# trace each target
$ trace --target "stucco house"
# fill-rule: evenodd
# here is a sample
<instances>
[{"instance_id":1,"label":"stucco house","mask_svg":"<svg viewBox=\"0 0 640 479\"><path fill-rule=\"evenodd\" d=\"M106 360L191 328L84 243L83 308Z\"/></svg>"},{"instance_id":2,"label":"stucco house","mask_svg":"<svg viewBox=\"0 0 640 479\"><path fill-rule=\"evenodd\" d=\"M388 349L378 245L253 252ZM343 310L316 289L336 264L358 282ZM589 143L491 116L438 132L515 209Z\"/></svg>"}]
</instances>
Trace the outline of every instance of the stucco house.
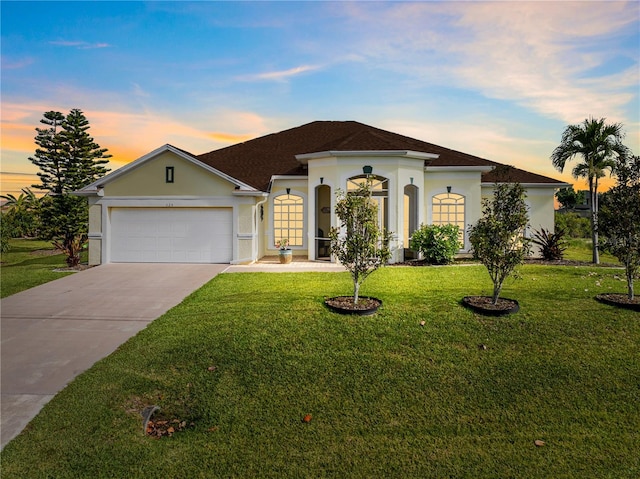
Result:
<instances>
[{"instance_id":1,"label":"stucco house","mask_svg":"<svg viewBox=\"0 0 640 479\"><path fill-rule=\"evenodd\" d=\"M277 253L276 242L287 237L294 254L313 260L329 260L327 233L337 222L333 212L337 189L348 190L368 176L373 180L375 201L379 203L379 221L394 233L392 262L402 261L412 232L421 224L457 224L462 229L460 254L468 253L470 249L466 228L481 216L481 200L491 195L496 181L518 181L526 188L531 228L554 230L554 192L567 183L512 167L506 179L499 177L499 163L352 121L317 121L196 156L172 145L165 145L76 192L89 198L89 261L91 265L113 262L246 263Z\"/></svg>"}]
</instances>

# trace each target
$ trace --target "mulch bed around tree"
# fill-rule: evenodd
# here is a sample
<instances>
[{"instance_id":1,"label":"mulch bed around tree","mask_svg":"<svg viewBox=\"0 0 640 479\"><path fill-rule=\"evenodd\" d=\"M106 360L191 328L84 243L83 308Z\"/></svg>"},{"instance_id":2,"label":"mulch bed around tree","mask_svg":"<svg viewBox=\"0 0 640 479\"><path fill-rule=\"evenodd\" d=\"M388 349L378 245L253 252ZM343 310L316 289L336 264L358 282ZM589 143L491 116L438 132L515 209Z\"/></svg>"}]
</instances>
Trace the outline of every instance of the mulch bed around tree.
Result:
<instances>
[{"instance_id":1,"label":"mulch bed around tree","mask_svg":"<svg viewBox=\"0 0 640 479\"><path fill-rule=\"evenodd\" d=\"M382 304L382 301L376 298L366 297L360 296L357 304L354 304L352 296L337 296L339 297L327 298L325 299L325 303L332 311L343 314L353 314L366 315L375 313Z\"/></svg>"},{"instance_id":2,"label":"mulch bed around tree","mask_svg":"<svg viewBox=\"0 0 640 479\"><path fill-rule=\"evenodd\" d=\"M602 294L598 294L595 298L600 302L610 305L636 311L640 311L640 297L635 296L633 301L629 299L628 295L623 293L604 293Z\"/></svg>"},{"instance_id":3,"label":"mulch bed around tree","mask_svg":"<svg viewBox=\"0 0 640 479\"><path fill-rule=\"evenodd\" d=\"M519 303L515 300L504 298L499 298L497 304L493 304L493 299L489 296L467 296L462 299L462 304L475 312L486 315L494 316L498 316L510 314L517 312L519 309Z\"/></svg>"}]
</instances>

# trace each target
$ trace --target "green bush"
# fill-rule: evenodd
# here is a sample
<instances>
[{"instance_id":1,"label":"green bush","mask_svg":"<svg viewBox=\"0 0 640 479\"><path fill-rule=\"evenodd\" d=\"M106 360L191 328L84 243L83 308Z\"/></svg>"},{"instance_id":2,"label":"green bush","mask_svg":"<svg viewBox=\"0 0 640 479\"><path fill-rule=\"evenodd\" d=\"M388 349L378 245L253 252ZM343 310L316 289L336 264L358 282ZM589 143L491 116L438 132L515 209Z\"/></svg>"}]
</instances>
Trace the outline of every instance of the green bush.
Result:
<instances>
[{"instance_id":1,"label":"green bush","mask_svg":"<svg viewBox=\"0 0 640 479\"><path fill-rule=\"evenodd\" d=\"M12 232L10 226L6 221L6 214L2 214L0 220L0 252L4 253L10 251L10 245L9 240L12 236Z\"/></svg>"},{"instance_id":2,"label":"green bush","mask_svg":"<svg viewBox=\"0 0 640 479\"><path fill-rule=\"evenodd\" d=\"M456 254L460 248L459 235L459 227L451 224L443 225L423 225L413 233L410 242L410 248L421 253L426 261L431 264L447 264L452 262Z\"/></svg>"},{"instance_id":3,"label":"green bush","mask_svg":"<svg viewBox=\"0 0 640 479\"><path fill-rule=\"evenodd\" d=\"M15 208L10 208L2 216L3 231L4 229L6 234L11 238L38 237L39 221L37 213L31 210L22 210Z\"/></svg>"},{"instance_id":4,"label":"green bush","mask_svg":"<svg viewBox=\"0 0 640 479\"><path fill-rule=\"evenodd\" d=\"M581 217L579 214L572 212L563 213L555 212L555 229L565 231L567 236L573 238L590 238L591 234L591 228L589 218Z\"/></svg>"}]
</instances>

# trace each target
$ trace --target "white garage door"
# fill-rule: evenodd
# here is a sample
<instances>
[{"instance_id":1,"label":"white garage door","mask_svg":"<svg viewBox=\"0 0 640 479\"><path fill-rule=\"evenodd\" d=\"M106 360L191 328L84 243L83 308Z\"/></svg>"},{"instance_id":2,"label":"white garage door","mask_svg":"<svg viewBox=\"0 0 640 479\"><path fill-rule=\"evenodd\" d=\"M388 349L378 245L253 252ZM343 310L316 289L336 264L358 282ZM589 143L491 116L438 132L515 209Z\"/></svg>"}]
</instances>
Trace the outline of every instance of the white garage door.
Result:
<instances>
[{"instance_id":1,"label":"white garage door","mask_svg":"<svg viewBox=\"0 0 640 479\"><path fill-rule=\"evenodd\" d=\"M113 208L110 213L111 225L111 262L204 263L229 263L232 259L232 208Z\"/></svg>"}]
</instances>

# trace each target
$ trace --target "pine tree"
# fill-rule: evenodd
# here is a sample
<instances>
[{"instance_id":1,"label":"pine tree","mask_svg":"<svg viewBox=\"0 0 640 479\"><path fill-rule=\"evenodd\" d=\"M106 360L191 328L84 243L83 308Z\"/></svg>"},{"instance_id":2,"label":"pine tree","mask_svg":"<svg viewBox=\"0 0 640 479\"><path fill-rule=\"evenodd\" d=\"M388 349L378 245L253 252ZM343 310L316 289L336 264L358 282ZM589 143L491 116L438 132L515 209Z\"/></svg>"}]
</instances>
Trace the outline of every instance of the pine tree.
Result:
<instances>
[{"instance_id":1,"label":"pine tree","mask_svg":"<svg viewBox=\"0 0 640 479\"><path fill-rule=\"evenodd\" d=\"M48 126L47 128L36 128L37 134L35 138L35 143L40 147L36 149L34 157L28 158L32 163L39 167L41 171L37 173L41 183L32 185L33 188L44 190L57 195L62 194L62 186L65 182L64 167L60 147L60 131L65 118L61 112L51 111L44 113L44 117L40 122Z\"/></svg>"},{"instance_id":2,"label":"pine tree","mask_svg":"<svg viewBox=\"0 0 640 479\"><path fill-rule=\"evenodd\" d=\"M103 166L112 155L107 154L107 149L100 147L88 133L90 127L89 122L81 110L73 108L67 116L62 125L61 140L61 150L62 156L68 168L64 189L71 191L77 190L105 175L109 170Z\"/></svg>"},{"instance_id":3,"label":"pine tree","mask_svg":"<svg viewBox=\"0 0 640 479\"><path fill-rule=\"evenodd\" d=\"M39 177L42 183L32 186L49 192L50 199L43 208L42 219L44 236L51 240L67 254L67 262L69 266L76 266L80 259L79 255L87 238L88 206L85 199L70 194L91 183L109 171L104 165L112 155L107 154L107 150L100 147L89 134L89 122L80 109L74 109L65 117L59 112L50 111L45 113L41 122L49 128L36 128L35 143L39 146L30 161L40 168Z\"/></svg>"},{"instance_id":4,"label":"pine tree","mask_svg":"<svg viewBox=\"0 0 640 479\"><path fill-rule=\"evenodd\" d=\"M39 177L42 182L32 187L47 191L53 195L57 195L69 193L79 189L94 181L110 171L102 165L107 163L111 155L107 154L107 149L101 148L88 133L90 127L89 122L81 110L73 109L65 118L62 113L51 111L45 113L41 122L49 128L36 128L37 134L35 141L39 147L30 161L40 168Z\"/></svg>"}]
</instances>

